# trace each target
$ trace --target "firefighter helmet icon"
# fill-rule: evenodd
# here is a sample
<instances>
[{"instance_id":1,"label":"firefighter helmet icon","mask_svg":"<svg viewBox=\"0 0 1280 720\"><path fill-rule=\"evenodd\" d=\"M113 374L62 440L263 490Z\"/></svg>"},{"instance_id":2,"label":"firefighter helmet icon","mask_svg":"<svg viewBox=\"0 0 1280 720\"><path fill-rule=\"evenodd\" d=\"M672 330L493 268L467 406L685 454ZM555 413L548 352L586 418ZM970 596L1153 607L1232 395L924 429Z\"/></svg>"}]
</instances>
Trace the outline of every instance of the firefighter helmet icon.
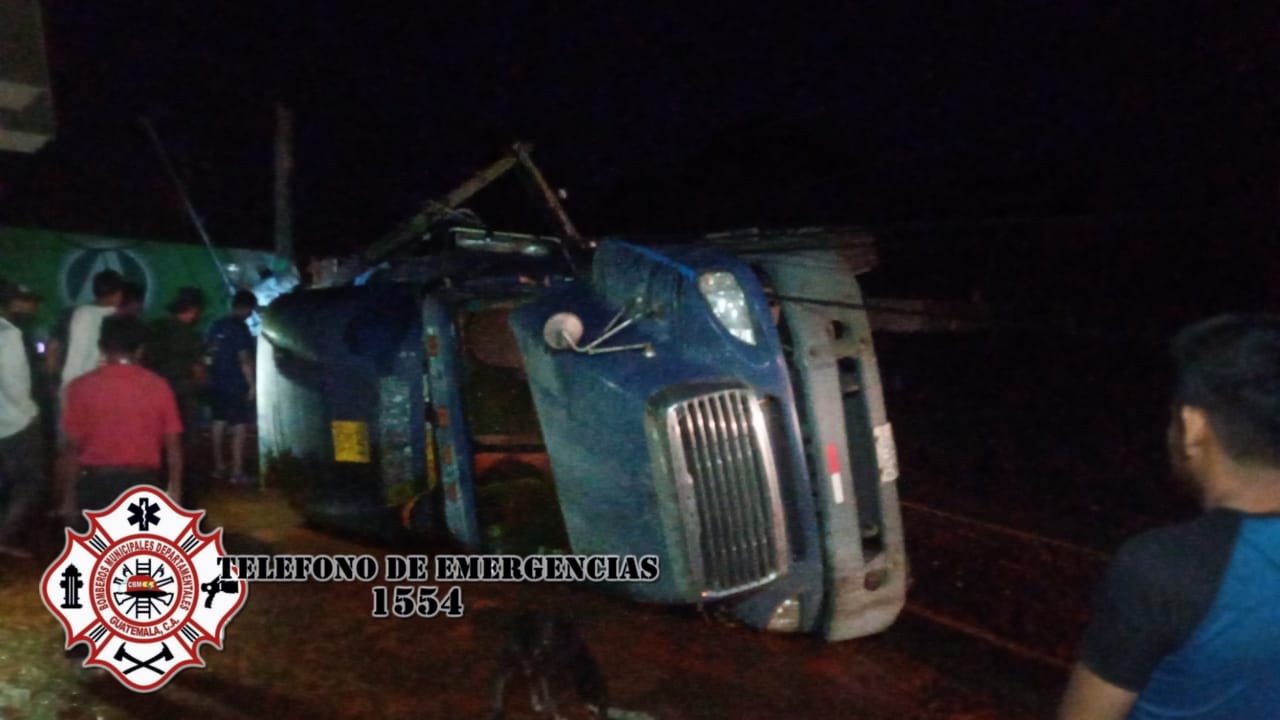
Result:
<instances>
[{"instance_id":1,"label":"firefighter helmet icon","mask_svg":"<svg viewBox=\"0 0 1280 720\"><path fill-rule=\"evenodd\" d=\"M43 576L40 590L45 604L65 628L68 648L83 642L90 647L85 665L106 668L127 687L140 692L156 691L185 667L205 666L197 649L206 642L221 650L226 623L240 610L248 594L244 580L222 579L219 558L224 556L220 528L209 534L200 532L199 522L204 513L183 510L156 487L136 486L120 496L108 509L86 512L90 527L83 536L68 529L65 548Z\"/></svg>"}]
</instances>

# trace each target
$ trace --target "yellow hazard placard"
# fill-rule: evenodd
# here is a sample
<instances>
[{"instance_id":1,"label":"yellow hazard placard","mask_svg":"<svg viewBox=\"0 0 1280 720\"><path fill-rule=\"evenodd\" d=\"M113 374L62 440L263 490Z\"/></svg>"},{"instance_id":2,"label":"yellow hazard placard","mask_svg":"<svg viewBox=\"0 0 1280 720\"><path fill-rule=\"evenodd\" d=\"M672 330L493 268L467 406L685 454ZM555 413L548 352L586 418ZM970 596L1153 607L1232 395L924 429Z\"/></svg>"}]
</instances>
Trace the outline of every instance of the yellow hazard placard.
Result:
<instances>
[{"instance_id":1,"label":"yellow hazard placard","mask_svg":"<svg viewBox=\"0 0 1280 720\"><path fill-rule=\"evenodd\" d=\"M427 426L426 433L426 441L425 445L426 453L426 458L425 462L426 470L426 490L432 491L439 482L439 471L436 465L436 446L434 434L431 428Z\"/></svg>"},{"instance_id":2,"label":"yellow hazard placard","mask_svg":"<svg viewBox=\"0 0 1280 720\"><path fill-rule=\"evenodd\" d=\"M367 423L356 421L350 421L341 420L331 422L334 450L334 459L338 462L367 463L371 462L369 436Z\"/></svg>"}]
</instances>

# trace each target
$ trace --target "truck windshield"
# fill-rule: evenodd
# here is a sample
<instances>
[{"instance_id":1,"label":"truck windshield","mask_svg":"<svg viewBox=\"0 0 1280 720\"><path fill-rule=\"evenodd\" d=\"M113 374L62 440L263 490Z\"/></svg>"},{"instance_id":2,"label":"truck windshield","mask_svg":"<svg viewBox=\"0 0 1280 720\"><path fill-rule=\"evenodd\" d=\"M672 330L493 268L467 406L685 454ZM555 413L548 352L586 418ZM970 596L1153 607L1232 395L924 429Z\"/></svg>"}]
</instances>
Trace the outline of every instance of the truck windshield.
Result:
<instances>
[{"instance_id":1,"label":"truck windshield","mask_svg":"<svg viewBox=\"0 0 1280 720\"><path fill-rule=\"evenodd\" d=\"M464 364L463 391L466 417L473 444L477 517L485 537L486 548L489 552L531 554L568 551L569 543L520 350L507 318L515 303L468 304L459 314L457 322Z\"/></svg>"},{"instance_id":2,"label":"truck windshield","mask_svg":"<svg viewBox=\"0 0 1280 720\"><path fill-rule=\"evenodd\" d=\"M520 352L508 321L512 302L463 309L458 322L463 351L465 373L464 396L468 425L476 445L542 445L542 439Z\"/></svg>"}]
</instances>

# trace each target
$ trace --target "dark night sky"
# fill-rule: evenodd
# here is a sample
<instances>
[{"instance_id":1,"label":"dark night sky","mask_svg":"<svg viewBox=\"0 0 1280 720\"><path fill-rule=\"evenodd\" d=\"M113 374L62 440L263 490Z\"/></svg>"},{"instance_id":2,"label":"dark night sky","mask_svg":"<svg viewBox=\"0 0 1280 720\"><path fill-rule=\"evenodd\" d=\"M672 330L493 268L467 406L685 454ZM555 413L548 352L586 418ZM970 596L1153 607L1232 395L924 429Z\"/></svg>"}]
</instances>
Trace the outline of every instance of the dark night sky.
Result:
<instances>
[{"instance_id":1,"label":"dark night sky","mask_svg":"<svg viewBox=\"0 0 1280 720\"><path fill-rule=\"evenodd\" d=\"M272 101L281 99L295 110L297 129L296 223L301 251L358 245L388 229L424 198L444 192L519 138L536 143L536 158L553 182L569 189L569 210L589 233L820 223L888 225L901 221L1098 214L1149 217L1273 217L1280 184L1280 14L1275 3L1248 3L1229 12L1207 2L845 3L837 13L752 5L659 12L652 3L339 3L90 3L49 0L46 21L60 122L59 139L36 158L6 161L9 193L0 206L8 219L136 235L192 237L133 118L144 110L154 119L192 184L197 202L220 243L269 245ZM500 189L492 223L528 227L533 205L518 212Z\"/></svg>"}]
</instances>

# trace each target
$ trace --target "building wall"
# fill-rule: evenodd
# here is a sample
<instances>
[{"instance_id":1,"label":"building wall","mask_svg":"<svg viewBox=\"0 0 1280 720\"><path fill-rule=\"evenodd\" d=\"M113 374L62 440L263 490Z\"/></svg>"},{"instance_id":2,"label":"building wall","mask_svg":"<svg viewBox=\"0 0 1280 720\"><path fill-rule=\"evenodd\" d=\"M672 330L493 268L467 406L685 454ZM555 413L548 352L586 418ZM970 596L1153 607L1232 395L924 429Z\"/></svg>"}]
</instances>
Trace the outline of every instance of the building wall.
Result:
<instances>
[{"instance_id":1,"label":"building wall","mask_svg":"<svg viewBox=\"0 0 1280 720\"><path fill-rule=\"evenodd\" d=\"M36 0L6 0L0 3L0 151L35 152L53 137L55 124L54 109L47 65L40 6Z\"/></svg>"},{"instance_id":2,"label":"building wall","mask_svg":"<svg viewBox=\"0 0 1280 720\"><path fill-rule=\"evenodd\" d=\"M92 301L92 276L101 269L114 269L147 287L145 318L160 316L181 286L202 287L207 298L206 318L219 316L229 308L230 294L207 248L203 245L161 242L59 232L55 230L8 227L0 226L0 277L29 286L44 298L36 325L38 330L48 332L64 308ZM216 254L234 287L250 289L257 283L259 270L265 268L280 273L286 269L273 255L261 251L218 248Z\"/></svg>"}]
</instances>

